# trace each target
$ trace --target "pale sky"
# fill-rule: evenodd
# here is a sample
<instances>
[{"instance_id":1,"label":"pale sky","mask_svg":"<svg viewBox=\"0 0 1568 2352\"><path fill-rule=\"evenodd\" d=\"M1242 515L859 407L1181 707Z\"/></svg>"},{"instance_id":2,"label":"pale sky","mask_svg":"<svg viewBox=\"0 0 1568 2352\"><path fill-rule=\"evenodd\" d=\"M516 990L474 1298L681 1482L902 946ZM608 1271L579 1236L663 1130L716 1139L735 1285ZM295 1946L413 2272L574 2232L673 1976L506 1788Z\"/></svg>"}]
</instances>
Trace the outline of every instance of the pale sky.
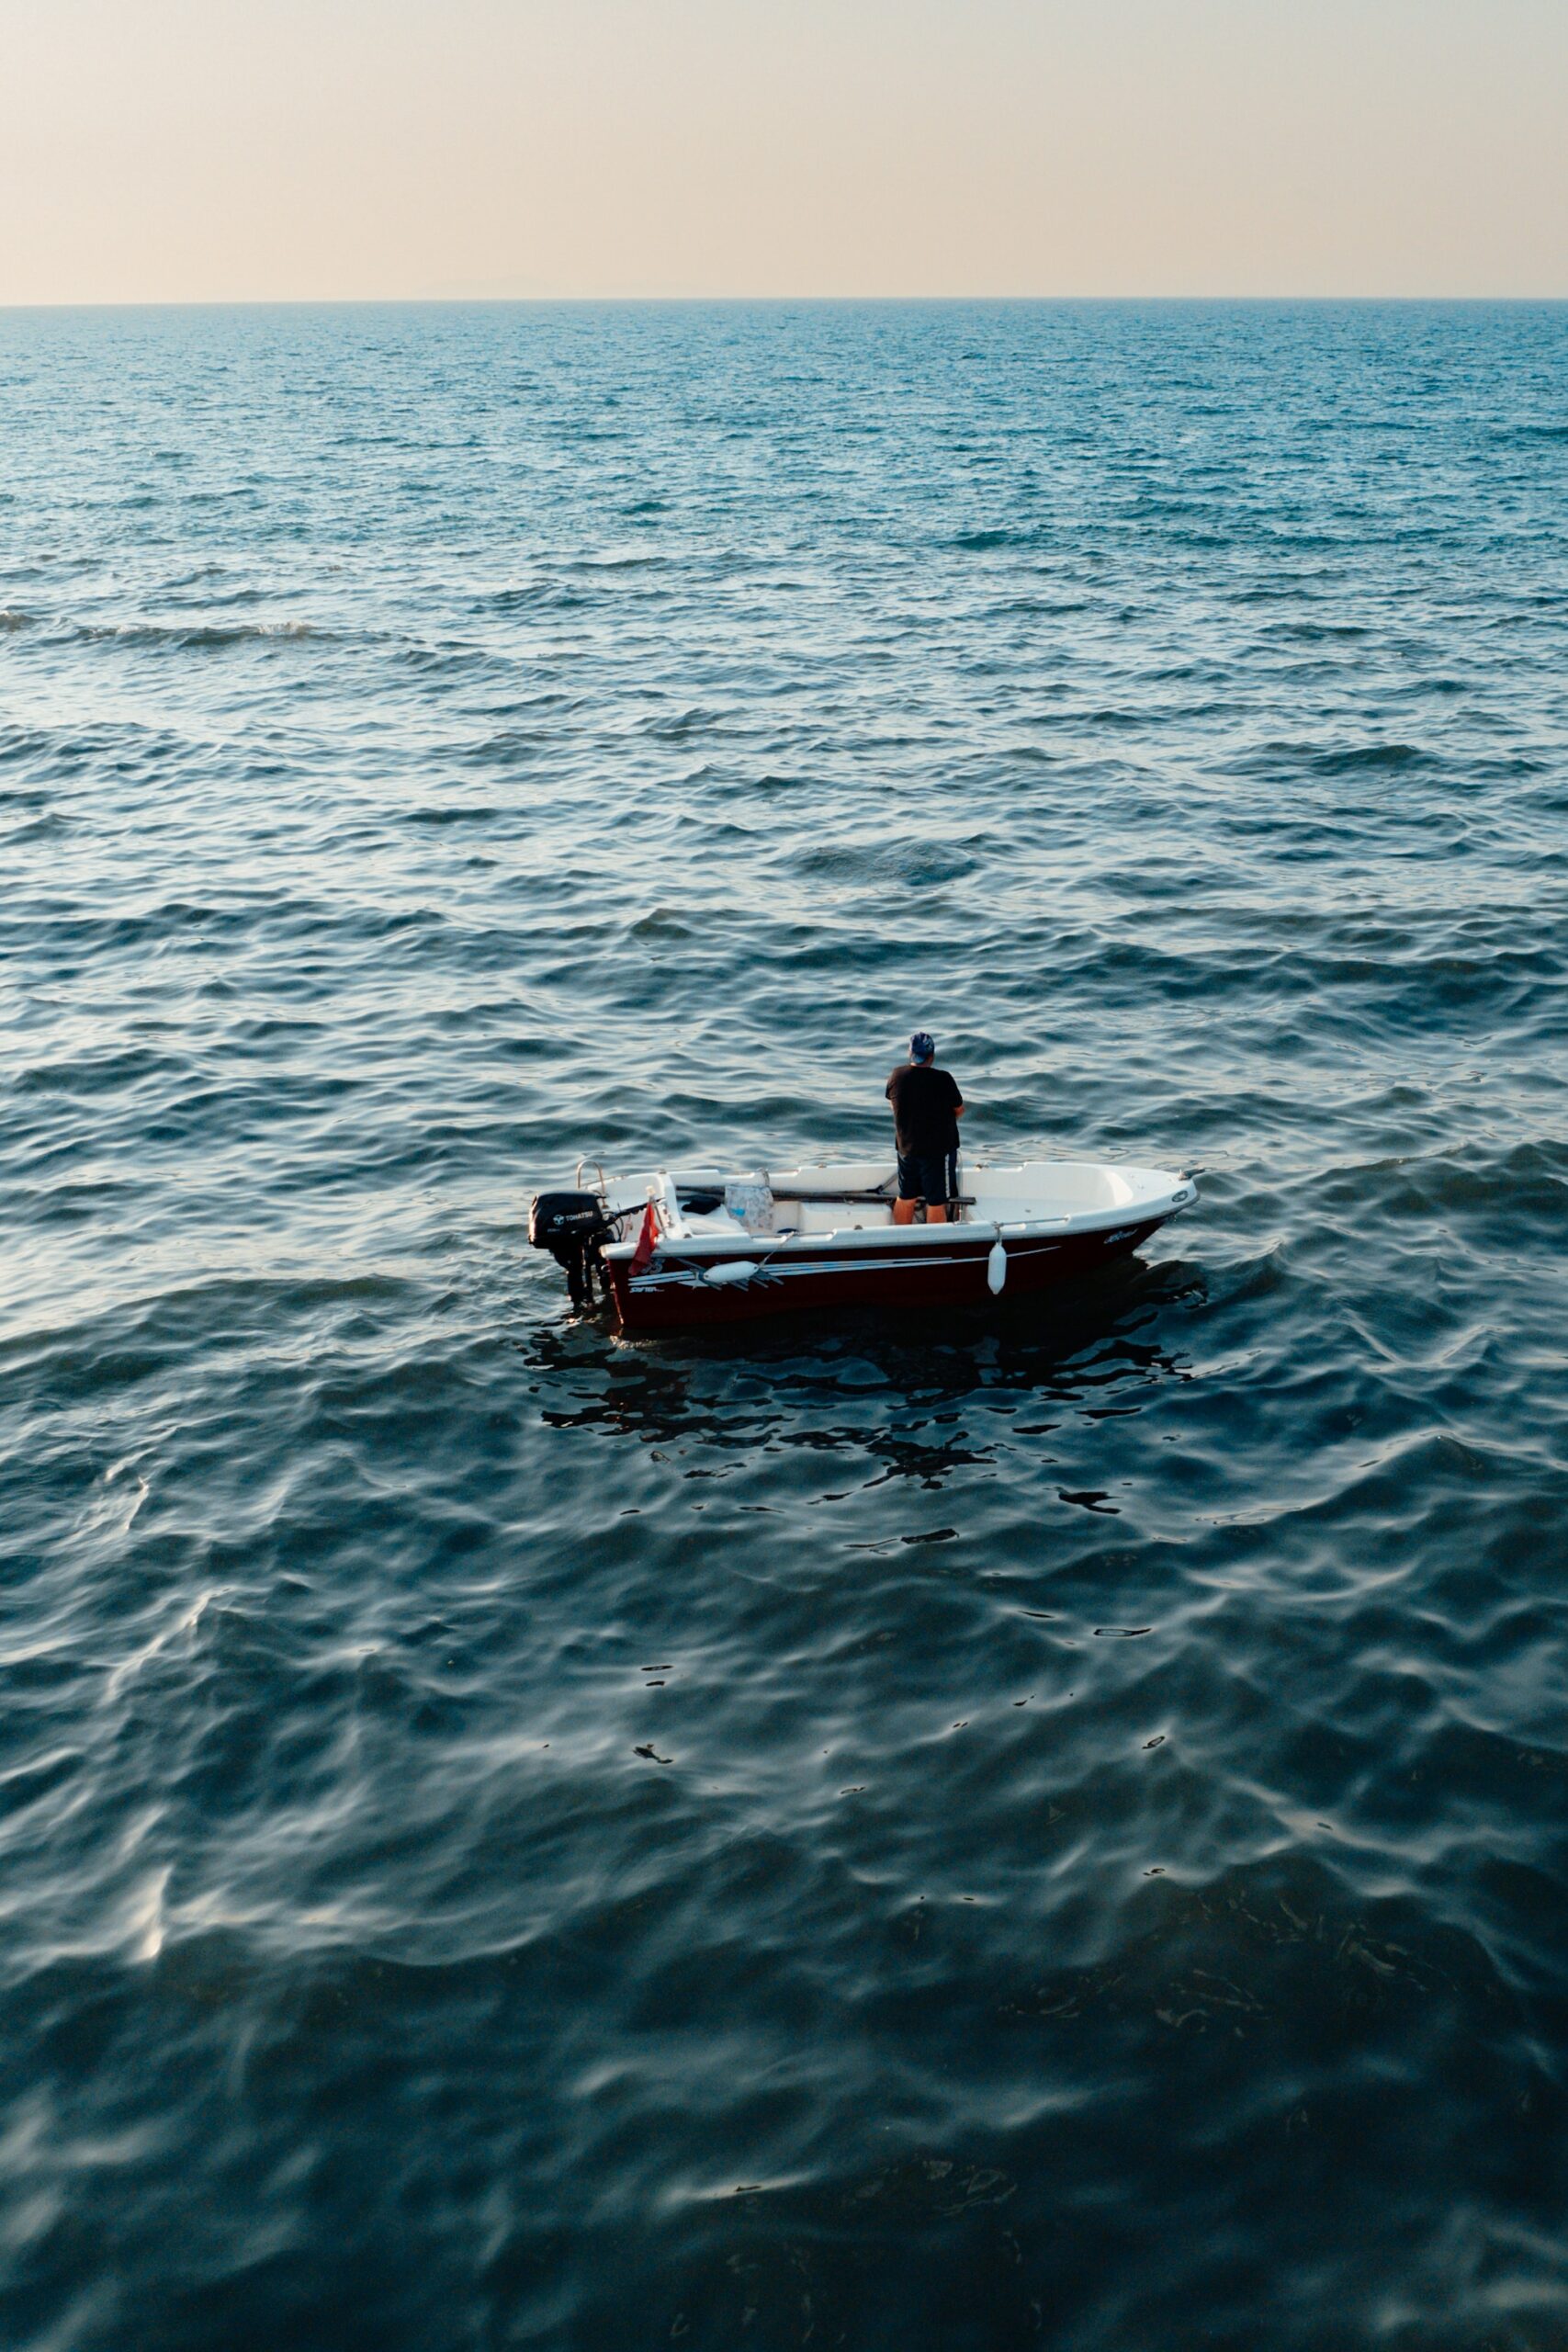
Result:
<instances>
[{"instance_id":1,"label":"pale sky","mask_svg":"<svg viewBox=\"0 0 1568 2352\"><path fill-rule=\"evenodd\" d=\"M1568 295L1568 0L0 0L0 303L457 296L829 295Z\"/></svg>"}]
</instances>

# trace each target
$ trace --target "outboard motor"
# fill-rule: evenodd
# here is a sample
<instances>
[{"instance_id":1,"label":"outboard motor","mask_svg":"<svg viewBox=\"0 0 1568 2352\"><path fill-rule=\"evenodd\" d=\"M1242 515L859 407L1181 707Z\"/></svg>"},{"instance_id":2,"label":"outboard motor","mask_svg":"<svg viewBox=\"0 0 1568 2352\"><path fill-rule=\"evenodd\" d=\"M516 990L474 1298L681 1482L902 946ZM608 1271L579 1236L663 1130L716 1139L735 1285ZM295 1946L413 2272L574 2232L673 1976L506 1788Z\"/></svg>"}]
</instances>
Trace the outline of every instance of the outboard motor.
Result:
<instances>
[{"instance_id":1,"label":"outboard motor","mask_svg":"<svg viewBox=\"0 0 1568 2352\"><path fill-rule=\"evenodd\" d=\"M534 1199L529 1218L529 1240L533 1246L547 1250L566 1272L572 1302L581 1309L592 1306L593 1275L602 1245L613 1228L600 1196L587 1192L562 1191L541 1193Z\"/></svg>"}]
</instances>

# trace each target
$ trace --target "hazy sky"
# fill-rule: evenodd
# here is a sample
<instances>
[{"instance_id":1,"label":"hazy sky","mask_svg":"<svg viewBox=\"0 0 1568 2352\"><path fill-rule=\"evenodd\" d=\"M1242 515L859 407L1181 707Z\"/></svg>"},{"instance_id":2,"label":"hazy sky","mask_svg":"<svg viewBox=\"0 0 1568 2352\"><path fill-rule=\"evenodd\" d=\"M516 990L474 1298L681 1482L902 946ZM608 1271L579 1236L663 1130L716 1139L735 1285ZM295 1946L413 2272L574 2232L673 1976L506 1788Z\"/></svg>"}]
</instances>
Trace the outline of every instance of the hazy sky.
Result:
<instances>
[{"instance_id":1,"label":"hazy sky","mask_svg":"<svg viewBox=\"0 0 1568 2352\"><path fill-rule=\"evenodd\" d=\"M1370 293L1568 294L1568 0L0 0L0 302L440 295Z\"/></svg>"}]
</instances>

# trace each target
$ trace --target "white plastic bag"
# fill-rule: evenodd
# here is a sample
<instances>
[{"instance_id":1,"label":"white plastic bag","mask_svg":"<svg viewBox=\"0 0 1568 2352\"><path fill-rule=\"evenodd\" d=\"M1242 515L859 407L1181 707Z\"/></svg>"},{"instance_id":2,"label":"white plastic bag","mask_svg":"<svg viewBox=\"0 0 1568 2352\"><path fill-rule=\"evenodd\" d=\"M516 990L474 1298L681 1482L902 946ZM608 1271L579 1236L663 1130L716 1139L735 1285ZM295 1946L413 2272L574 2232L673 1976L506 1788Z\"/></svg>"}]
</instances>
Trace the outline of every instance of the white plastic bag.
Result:
<instances>
[{"instance_id":1,"label":"white plastic bag","mask_svg":"<svg viewBox=\"0 0 1568 2352\"><path fill-rule=\"evenodd\" d=\"M777 1230L773 1197L764 1176L757 1174L728 1181L723 1204L732 1214L739 1218L750 1235L773 1235Z\"/></svg>"}]
</instances>

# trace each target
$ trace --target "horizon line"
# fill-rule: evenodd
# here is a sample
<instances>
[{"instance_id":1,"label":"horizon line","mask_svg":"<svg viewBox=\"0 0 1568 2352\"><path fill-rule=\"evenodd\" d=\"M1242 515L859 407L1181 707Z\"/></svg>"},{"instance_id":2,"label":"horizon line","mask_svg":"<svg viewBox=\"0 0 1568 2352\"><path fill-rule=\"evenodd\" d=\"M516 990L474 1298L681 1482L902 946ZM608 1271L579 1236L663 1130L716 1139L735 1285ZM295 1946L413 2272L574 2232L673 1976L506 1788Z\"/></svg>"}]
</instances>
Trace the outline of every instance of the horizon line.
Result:
<instances>
[{"instance_id":1,"label":"horizon line","mask_svg":"<svg viewBox=\"0 0 1568 2352\"><path fill-rule=\"evenodd\" d=\"M1568 293L1443 292L1288 292L1251 293L1195 291L1180 293L493 293L434 292L402 294L271 295L96 298L53 297L39 300L0 300L0 314L51 311L323 309L368 308L723 307L811 306L955 307L965 305L1088 307L1210 305L1237 307L1292 304L1301 306L1442 305L1542 307L1568 305Z\"/></svg>"}]
</instances>

